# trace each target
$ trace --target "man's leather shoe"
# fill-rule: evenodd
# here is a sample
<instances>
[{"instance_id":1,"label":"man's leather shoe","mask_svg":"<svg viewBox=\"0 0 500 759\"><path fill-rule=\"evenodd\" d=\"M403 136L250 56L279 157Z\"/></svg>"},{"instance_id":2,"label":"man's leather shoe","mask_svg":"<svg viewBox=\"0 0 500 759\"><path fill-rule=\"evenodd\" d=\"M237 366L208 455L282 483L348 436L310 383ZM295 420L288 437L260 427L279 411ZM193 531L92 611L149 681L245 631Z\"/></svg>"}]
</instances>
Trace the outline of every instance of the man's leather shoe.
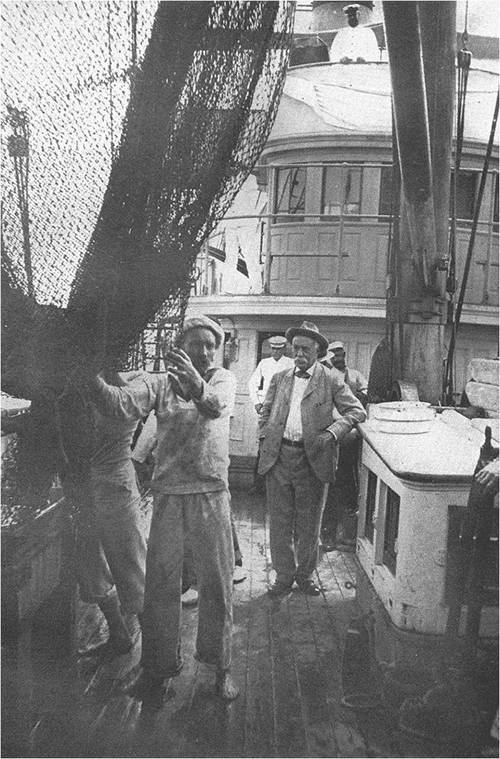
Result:
<instances>
[{"instance_id":1,"label":"man's leather shoe","mask_svg":"<svg viewBox=\"0 0 500 759\"><path fill-rule=\"evenodd\" d=\"M278 581L276 581L271 585L270 585L267 592L271 596L276 598L281 597L288 595L291 591L291 586Z\"/></svg>"},{"instance_id":2,"label":"man's leather shoe","mask_svg":"<svg viewBox=\"0 0 500 759\"><path fill-rule=\"evenodd\" d=\"M310 579L296 583L298 587L301 592L307 595L314 596L319 596L321 592L320 588Z\"/></svg>"}]
</instances>

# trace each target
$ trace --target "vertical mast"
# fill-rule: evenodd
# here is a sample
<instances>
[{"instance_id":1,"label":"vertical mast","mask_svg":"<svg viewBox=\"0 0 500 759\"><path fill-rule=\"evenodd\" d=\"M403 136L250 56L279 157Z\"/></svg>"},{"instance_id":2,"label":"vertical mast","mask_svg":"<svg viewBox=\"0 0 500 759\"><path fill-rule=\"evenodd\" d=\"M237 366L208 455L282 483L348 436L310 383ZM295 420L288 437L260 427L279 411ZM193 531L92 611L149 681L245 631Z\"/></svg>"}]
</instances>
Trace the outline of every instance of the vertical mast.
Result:
<instances>
[{"instance_id":1,"label":"vertical mast","mask_svg":"<svg viewBox=\"0 0 500 759\"><path fill-rule=\"evenodd\" d=\"M394 366L402 366L403 379L415 381L421 399L436 403L441 396L446 314L446 297L445 286L447 263L450 183L455 89L456 5L454 0L428 0L424 2L403 2L390 0L383 3L387 45L391 70L394 114L394 139L397 145L401 172L401 230L396 258L399 287L396 297L398 308L390 308L390 313L397 313L402 322L395 344Z\"/></svg>"}]
</instances>

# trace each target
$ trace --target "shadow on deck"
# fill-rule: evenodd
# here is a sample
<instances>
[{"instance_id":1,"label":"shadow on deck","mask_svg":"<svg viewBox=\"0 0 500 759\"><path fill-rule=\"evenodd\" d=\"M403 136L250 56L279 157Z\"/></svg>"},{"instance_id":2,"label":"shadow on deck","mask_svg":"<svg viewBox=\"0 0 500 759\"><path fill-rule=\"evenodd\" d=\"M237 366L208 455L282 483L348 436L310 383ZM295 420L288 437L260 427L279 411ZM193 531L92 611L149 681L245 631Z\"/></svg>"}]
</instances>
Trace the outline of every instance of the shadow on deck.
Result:
<instances>
[{"instance_id":1,"label":"shadow on deck","mask_svg":"<svg viewBox=\"0 0 500 759\"><path fill-rule=\"evenodd\" d=\"M239 699L227 706L213 695L213 674L193 659L197 616L197 609L183 609L182 635L185 666L179 677L171 681L163 707L155 712L145 713L140 702L124 693L124 688L140 658L140 640L130 653L104 665L94 660L80 660L54 645L46 645L55 632L39 619L36 632L32 637L31 664L31 713L27 703L3 720L3 756L98 757L378 757L459 756L440 746L411 742L400 733L382 707L361 712L344 707L342 674L346 635L351 619L360 615L355 596L355 556L335 551L321 555L317 578L323 594L314 599L295 591L279 604L265 595L271 572L265 504L262 498L234 493L233 508L248 578L234 589L233 673L241 691ZM106 638L106 625L94 607L80 604L77 629L80 647ZM20 743L20 720L31 720L28 745ZM9 666L4 666L4 687L9 688Z\"/></svg>"}]
</instances>

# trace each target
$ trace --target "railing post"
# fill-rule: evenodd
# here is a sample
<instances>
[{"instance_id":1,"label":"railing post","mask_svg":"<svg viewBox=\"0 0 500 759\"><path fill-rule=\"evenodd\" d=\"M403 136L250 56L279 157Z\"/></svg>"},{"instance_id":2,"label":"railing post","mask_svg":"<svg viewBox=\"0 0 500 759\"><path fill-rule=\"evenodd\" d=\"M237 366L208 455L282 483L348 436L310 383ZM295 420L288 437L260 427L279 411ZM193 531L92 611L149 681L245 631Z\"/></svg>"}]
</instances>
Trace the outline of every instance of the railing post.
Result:
<instances>
[{"instance_id":1,"label":"railing post","mask_svg":"<svg viewBox=\"0 0 500 759\"><path fill-rule=\"evenodd\" d=\"M340 201L339 239L338 244L337 259L338 257L337 273L335 290L335 294L339 294L340 288L340 283L342 267L343 246L344 226L344 208L346 203L345 192L345 171L348 164L344 162L341 168L340 191L341 194L339 199Z\"/></svg>"},{"instance_id":2,"label":"railing post","mask_svg":"<svg viewBox=\"0 0 500 759\"><path fill-rule=\"evenodd\" d=\"M488 303L489 297L489 281L491 265L491 259L493 240L492 241L493 233L495 202L495 172L490 172L490 199L489 212L488 229L487 252L485 267L484 285L482 303Z\"/></svg>"},{"instance_id":3,"label":"railing post","mask_svg":"<svg viewBox=\"0 0 500 759\"><path fill-rule=\"evenodd\" d=\"M266 295L271 293L270 283L271 279L272 254L271 250L272 246L272 224L275 220L274 207L274 189L276 170L274 169L267 169L268 175L268 180L267 184L269 188L268 199L268 212L266 221L267 225L264 276L263 291Z\"/></svg>"}]
</instances>

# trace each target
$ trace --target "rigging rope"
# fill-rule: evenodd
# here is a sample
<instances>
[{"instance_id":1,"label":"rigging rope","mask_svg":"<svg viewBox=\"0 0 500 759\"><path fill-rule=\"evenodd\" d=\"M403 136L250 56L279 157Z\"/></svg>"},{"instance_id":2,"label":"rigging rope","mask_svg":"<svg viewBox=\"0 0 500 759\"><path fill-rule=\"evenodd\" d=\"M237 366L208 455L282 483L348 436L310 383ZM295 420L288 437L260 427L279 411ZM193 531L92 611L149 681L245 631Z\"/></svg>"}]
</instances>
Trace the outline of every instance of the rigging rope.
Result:
<instances>
[{"instance_id":1,"label":"rigging rope","mask_svg":"<svg viewBox=\"0 0 500 759\"><path fill-rule=\"evenodd\" d=\"M478 193L474 207L474 212L470 237L466 257L460 291L456 309L448 353L446 361L447 379L450 377L456 341L456 337L458 332L468 279L474 248L475 239L479 221L479 217L483 198L491 155L493 147L498 117L499 107L499 95L497 95L494 112L481 177ZM453 388L449 385L445 388L449 394Z\"/></svg>"},{"instance_id":2,"label":"rigging rope","mask_svg":"<svg viewBox=\"0 0 500 759\"><path fill-rule=\"evenodd\" d=\"M18 205L23 238L24 265L27 283L27 289L29 297L34 297L34 290L30 234L29 203L29 122L27 113L7 105L9 120L13 133L8 140L8 146L9 152L13 159L18 200Z\"/></svg>"},{"instance_id":3,"label":"rigging rope","mask_svg":"<svg viewBox=\"0 0 500 759\"><path fill-rule=\"evenodd\" d=\"M464 30L462 34L462 48L457 53L457 67L458 71L457 84L456 138L455 145L455 157L450 199L451 209L451 220L448 251L449 265L446 286L446 290L450 297L450 318L452 318L452 300L456 290L456 242L457 220L457 209L456 205L458 181L462 158L468 81L472 55L467 47L468 37L467 27L468 17L468 0L466 4ZM453 351L451 351L450 358L446 360L443 382L443 400L451 404L453 396L454 378ZM452 332L455 328L453 322Z\"/></svg>"}]
</instances>

